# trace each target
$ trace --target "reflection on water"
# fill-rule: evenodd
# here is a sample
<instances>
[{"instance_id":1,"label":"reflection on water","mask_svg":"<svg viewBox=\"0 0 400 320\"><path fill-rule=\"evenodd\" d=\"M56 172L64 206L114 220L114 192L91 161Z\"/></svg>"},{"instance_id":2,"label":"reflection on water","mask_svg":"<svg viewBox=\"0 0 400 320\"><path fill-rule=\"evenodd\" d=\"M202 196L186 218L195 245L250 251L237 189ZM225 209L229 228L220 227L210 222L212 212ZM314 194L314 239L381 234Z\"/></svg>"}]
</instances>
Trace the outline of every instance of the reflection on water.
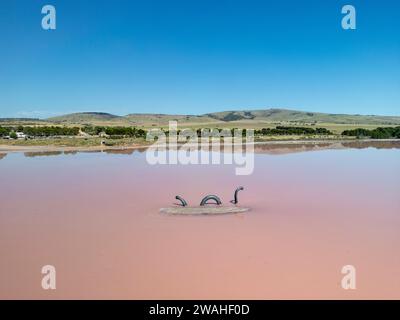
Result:
<instances>
[{"instance_id":1,"label":"reflection on water","mask_svg":"<svg viewBox=\"0 0 400 320\"><path fill-rule=\"evenodd\" d=\"M255 152L259 153L272 154L283 154L310 151L330 150L337 149L364 149L368 148L383 149L400 149L400 141L395 141L360 141L338 142L333 141L331 142L310 142L304 143L290 142L286 142L266 143L256 144L255 148Z\"/></svg>"},{"instance_id":2,"label":"reflection on water","mask_svg":"<svg viewBox=\"0 0 400 320\"><path fill-rule=\"evenodd\" d=\"M64 154L67 155L74 155L78 153L78 151L64 151Z\"/></svg>"},{"instance_id":3,"label":"reflection on water","mask_svg":"<svg viewBox=\"0 0 400 320\"><path fill-rule=\"evenodd\" d=\"M400 149L400 140L396 141L365 141L359 140L361 141L346 141L342 142L338 141L320 142L315 141L305 142L278 142L256 143L254 146L254 152L261 154L286 154L313 151L340 149L364 149L368 148L381 149ZM133 148L126 147L124 148L116 148L100 150L78 150L56 151L32 151L24 153L25 157L57 156L62 154L67 155L75 155L79 153L101 153L112 154L131 155L134 153L142 153L146 151L147 147ZM0 160L5 157L8 153L0 153ZM200 149L207 151L211 150L211 146ZM221 144L219 150L224 153L224 147Z\"/></svg>"},{"instance_id":4,"label":"reflection on water","mask_svg":"<svg viewBox=\"0 0 400 320\"><path fill-rule=\"evenodd\" d=\"M391 149L395 148L396 149L400 148L400 140L396 141L373 141L365 142L359 141L343 142L343 146L349 148L353 148L360 149L372 147L372 148L381 149Z\"/></svg>"},{"instance_id":5,"label":"reflection on water","mask_svg":"<svg viewBox=\"0 0 400 320\"><path fill-rule=\"evenodd\" d=\"M148 148L144 147L143 148L139 148L131 149L133 148L119 149L108 149L104 150L105 153L110 154L121 154L130 155L134 153L134 152L143 153Z\"/></svg>"},{"instance_id":6,"label":"reflection on water","mask_svg":"<svg viewBox=\"0 0 400 320\"><path fill-rule=\"evenodd\" d=\"M138 153L142 153L146 150L145 146L144 148L130 148L116 149L94 150L79 150L57 151L36 151L24 152L24 156L29 158L36 157L45 157L63 155L75 155L79 153L100 153L113 154L130 155L136 152ZM4 153L0 154L0 159L8 154Z\"/></svg>"},{"instance_id":7,"label":"reflection on water","mask_svg":"<svg viewBox=\"0 0 400 320\"><path fill-rule=\"evenodd\" d=\"M63 154L63 152L59 151L41 151L37 152L25 152L24 155L26 157L33 157L50 156L54 156Z\"/></svg>"}]
</instances>

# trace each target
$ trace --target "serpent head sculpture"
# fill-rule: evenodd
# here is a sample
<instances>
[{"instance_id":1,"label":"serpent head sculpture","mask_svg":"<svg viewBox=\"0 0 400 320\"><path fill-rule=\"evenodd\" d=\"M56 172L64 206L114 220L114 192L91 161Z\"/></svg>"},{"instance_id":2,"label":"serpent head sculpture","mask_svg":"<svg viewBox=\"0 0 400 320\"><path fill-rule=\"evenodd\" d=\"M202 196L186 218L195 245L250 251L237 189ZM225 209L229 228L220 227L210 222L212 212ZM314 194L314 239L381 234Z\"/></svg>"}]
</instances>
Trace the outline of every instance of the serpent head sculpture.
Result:
<instances>
[{"instance_id":1,"label":"serpent head sculpture","mask_svg":"<svg viewBox=\"0 0 400 320\"><path fill-rule=\"evenodd\" d=\"M234 204L237 204L238 202L238 192L245 189L244 188L244 187L241 186L239 187L235 190L234 196L234 200L229 201Z\"/></svg>"}]
</instances>

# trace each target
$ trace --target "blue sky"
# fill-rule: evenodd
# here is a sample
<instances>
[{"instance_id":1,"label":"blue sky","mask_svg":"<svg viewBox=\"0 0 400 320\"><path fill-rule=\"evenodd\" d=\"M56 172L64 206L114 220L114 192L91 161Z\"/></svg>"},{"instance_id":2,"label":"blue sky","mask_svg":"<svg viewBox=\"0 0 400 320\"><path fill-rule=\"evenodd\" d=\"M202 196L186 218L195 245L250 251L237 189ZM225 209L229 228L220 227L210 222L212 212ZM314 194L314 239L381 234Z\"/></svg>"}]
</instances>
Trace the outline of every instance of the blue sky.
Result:
<instances>
[{"instance_id":1,"label":"blue sky","mask_svg":"<svg viewBox=\"0 0 400 320\"><path fill-rule=\"evenodd\" d=\"M281 1L227 0L147 0L137 1L45 0L2 0L0 4L0 117L45 117L72 112L91 111L103 111L121 115L131 113L164 113L197 114L226 110L257 109L277 107L320 112L400 115L400 1L378 0L347 1L325 0ZM41 7L46 4L55 5L57 12L57 30L46 31L41 28ZM357 11L357 30L343 30L341 26L341 7L346 4L353 4Z\"/></svg>"}]
</instances>

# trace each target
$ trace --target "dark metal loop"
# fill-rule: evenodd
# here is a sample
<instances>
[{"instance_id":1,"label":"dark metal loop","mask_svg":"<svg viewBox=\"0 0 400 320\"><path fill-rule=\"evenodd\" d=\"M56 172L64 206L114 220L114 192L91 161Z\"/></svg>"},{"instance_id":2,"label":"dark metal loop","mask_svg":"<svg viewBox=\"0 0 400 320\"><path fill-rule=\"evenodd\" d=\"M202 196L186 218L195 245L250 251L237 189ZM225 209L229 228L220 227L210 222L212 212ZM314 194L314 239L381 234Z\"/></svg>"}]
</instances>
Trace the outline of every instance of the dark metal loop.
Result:
<instances>
[{"instance_id":1,"label":"dark metal loop","mask_svg":"<svg viewBox=\"0 0 400 320\"><path fill-rule=\"evenodd\" d=\"M209 200L213 200L215 201L217 205L221 205L222 203L222 202L218 196L214 195L208 195L204 197L201 201L200 206L204 206Z\"/></svg>"},{"instance_id":2,"label":"dark metal loop","mask_svg":"<svg viewBox=\"0 0 400 320\"><path fill-rule=\"evenodd\" d=\"M174 198L180 201L182 206L184 206L184 207L188 205L187 203L183 198L178 195Z\"/></svg>"}]
</instances>

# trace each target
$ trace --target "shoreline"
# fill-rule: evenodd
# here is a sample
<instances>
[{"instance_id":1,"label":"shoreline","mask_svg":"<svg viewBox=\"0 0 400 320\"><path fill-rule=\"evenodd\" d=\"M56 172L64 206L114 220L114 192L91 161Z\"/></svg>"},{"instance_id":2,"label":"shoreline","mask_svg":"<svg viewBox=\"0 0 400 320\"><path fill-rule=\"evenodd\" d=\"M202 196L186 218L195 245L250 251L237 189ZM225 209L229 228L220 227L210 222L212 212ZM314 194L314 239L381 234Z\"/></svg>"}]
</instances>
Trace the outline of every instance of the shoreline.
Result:
<instances>
[{"instance_id":1,"label":"shoreline","mask_svg":"<svg viewBox=\"0 0 400 320\"><path fill-rule=\"evenodd\" d=\"M112 146L98 145L100 146L54 146L50 145L46 146L45 145L35 146L7 145L0 144L0 153L27 152L83 152L115 150L125 150L146 149L152 145L139 144ZM333 147L339 143L380 143L389 142L400 143L400 139L342 139L334 140L330 139L318 140L314 139L312 140L281 140L259 141L251 143L255 146L282 145L309 145L328 144L333 146ZM244 142L243 145L247 145L249 144Z\"/></svg>"}]
</instances>

